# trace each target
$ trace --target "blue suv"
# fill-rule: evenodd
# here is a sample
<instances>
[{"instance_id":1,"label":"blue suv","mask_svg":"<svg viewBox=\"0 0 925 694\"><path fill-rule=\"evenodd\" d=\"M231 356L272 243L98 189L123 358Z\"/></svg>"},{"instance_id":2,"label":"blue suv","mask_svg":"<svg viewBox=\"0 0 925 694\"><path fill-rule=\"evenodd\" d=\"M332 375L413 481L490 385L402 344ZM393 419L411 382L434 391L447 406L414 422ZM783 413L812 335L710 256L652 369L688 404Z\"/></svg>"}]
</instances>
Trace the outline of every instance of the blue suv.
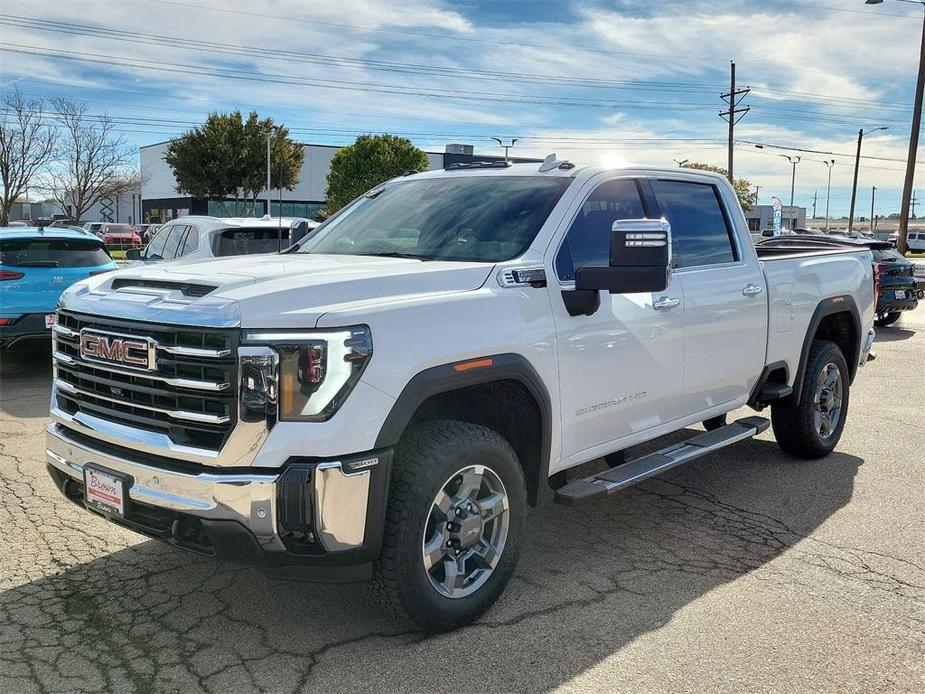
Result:
<instances>
[{"instance_id":1,"label":"blue suv","mask_svg":"<svg viewBox=\"0 0 925 694\"><path fill-rule=\"evenodd\" d=\"M93 275L118 268L101 240L84 233L62 228L0 227L0 348L6 348L22 340L32 338L48 338L55 319L55 310L61 293L73 283Z\"/></svg>"}]
</instances>

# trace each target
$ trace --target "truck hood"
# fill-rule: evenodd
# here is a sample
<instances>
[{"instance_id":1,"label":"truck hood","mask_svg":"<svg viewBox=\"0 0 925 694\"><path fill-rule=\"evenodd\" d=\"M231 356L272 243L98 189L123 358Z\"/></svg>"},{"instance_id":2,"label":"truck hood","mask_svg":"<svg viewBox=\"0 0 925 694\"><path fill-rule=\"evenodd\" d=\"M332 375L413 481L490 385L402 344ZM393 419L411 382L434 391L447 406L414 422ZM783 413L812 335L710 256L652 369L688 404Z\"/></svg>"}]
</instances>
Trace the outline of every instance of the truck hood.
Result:
<instances>
[{"instance_id":1,"label":"truck hood","mask_svg":"<svg viewBox=\"0 0 925 694\"><path fill-rule=\"evenodd\" d=\"M289 253L191 261L179 261L131 267L82 282L68 290L61 299L61 308L104 316L187 325L240 326L250 328L311 328L324 313L359 305L411 299L417 296L475 290L483 285L494 267L489 263L438 261L359 256Z\"/></svg>"}]
</instances>

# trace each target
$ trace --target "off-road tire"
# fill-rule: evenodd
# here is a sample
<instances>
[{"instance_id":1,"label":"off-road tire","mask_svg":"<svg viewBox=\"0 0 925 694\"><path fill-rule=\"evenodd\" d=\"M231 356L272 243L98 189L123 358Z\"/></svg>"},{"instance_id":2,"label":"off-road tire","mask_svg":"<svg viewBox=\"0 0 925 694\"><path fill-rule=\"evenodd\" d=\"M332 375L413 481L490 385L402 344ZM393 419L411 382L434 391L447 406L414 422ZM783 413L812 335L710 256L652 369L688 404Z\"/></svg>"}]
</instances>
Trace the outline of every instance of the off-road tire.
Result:
<instances>
[{"instance_id":1,"label":"off-road tire","mask_svg":"<svg viewBox=\"0 0 925 694\"><path fill-rule=\"evenodd\" d=\"M901 316L901 312L892 312L884 315L875 319L875 325L879 327L885 327L891 325L899 320Z\"/></svg>"},{"instance_id":2,"label":"off-road tire","mask_svg":"<svg viewBox=\"0 0 925 694\"><path fill-rule=\"evenodd\" d=\"M506 439L488 427L453 420L431 420L415 426L404 434L396 452L391 477L382 548L371 582L372 591L382 605L392 613L411 620L424 631L445 632L470 623L490 608L502 592L516 567L522 542L527 506L527 497L523 473L517 455ZM490 468L502 481L508 498L510 519L507 538L500 560L484 585L467 597L450 598L440 594L431 584L422 561L422 544L424 531L435 495L454 472L474 463Z\"/></svg>"},{"instance_id":3,"label":"off-road tire","mask_svg":"<svg viewBox=\"0 0 925 694\"><path fill-rule=\"evenodd\" d=\"M850 384L847 363L841 350L834 342L823 340L813 340L804 374L800 401L795 404L780 402L771 404L771 417L774 434L779 447L792 456L803 459L816 459L824 457L833 451L841 436L848 414ZM821 370L829 363L835 364L841 373L843 393L841 416L831 436L824 438L817 432L814 420L814 401L816 390L816 382Z\"/></svg>"}]
</instances>

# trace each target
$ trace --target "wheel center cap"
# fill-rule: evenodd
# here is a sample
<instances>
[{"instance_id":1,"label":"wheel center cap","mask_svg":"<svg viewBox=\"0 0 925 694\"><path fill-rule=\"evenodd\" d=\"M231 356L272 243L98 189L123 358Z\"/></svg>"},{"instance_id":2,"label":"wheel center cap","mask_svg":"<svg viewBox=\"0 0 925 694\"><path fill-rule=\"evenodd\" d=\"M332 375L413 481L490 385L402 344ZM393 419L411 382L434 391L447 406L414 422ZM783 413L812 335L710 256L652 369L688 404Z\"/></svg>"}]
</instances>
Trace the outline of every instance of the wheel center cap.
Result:
<instances>
[{"instance_id":1,"label":"wheel center cap","mask_svg":"<svg viewBox=\"0 0 925 694\"><path fill-rule=\"evenodd\" d=\"M482 534L482 520L478 511L474 509L472 513L467 514L466 517L457 517L454 522L450 535L454 539L458 541L460 547L464 549L473 546L479 542Z\"/></svg>"}]
</instances>

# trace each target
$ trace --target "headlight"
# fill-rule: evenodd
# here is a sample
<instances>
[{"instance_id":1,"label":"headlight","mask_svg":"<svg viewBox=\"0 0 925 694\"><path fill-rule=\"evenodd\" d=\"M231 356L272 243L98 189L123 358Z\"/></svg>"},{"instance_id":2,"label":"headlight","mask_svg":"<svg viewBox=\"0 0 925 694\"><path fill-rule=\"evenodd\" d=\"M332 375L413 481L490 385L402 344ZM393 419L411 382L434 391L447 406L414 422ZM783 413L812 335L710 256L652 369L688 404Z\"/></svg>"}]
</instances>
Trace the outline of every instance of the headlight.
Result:
<instances>
[{"instance_id":1,"label":"headlight","mask_svg":"<svg viewBox=\"0 0 925 694\"><path fill-rule=\"evenodd\" d=\"M339 408L359 379L372 354L372 343L368 326L356 326L342 329L294 332L278 331L249 331L244 333L244 343L272 346L279 353L278 382L278 403L279 419L285 421L323 421L329 419Z\"/></svg>"}]
</instances>

